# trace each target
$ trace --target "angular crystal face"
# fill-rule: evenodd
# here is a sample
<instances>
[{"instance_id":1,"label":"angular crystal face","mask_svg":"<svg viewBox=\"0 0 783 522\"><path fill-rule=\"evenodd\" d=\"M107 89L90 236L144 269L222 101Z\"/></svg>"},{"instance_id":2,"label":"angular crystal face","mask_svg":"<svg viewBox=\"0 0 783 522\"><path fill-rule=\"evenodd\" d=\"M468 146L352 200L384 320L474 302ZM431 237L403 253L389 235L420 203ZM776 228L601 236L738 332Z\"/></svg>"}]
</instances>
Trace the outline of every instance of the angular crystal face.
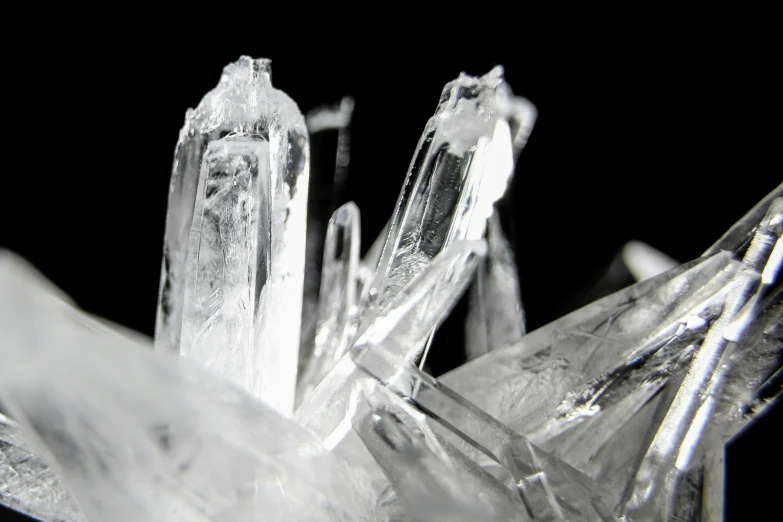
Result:
<instances>
[{"instance_id":1,"label":"angular crystal face","mask_svg":"<svg viewBox=\"0 0 783 522\"><path fill-rule=\"evenodd\" d=\"M699 258L681 265L641 242L626 243L612 268L638 283L622 289L611 272L603 289L613 293L527 335L514 255L496 209L536 119L535 107L512 94L499 67L478 78L463 74L447 85L417 147L392 216L364 258L360 258L361 219L357 205L344 201L353 99L311 111L305 120L293 100L271 86L270 61L244 58L226 67L219 84L188 114L177 145L172 173L154 351L149 339L89 316L17 256L0 253L0 503L48 521L237 520L519 521L540 520L719 520L723 510L723 445L780 394L783 371L783 184L774 190ZM466 291L465 347L466 363L436 379L422 370L434 335Z\"/></svg>"},{"instance_id":2,"label":"angular crystal face","mask_svg":"<svg viewBox=\"0 0 783 522\"><path fill-rule=\"evenodd\" d=\"M177 145L171 183L155 346L161 351L191 357L287 415L292 411L298 361L305 251L309 163L308 137L304 118L293 101L271 85L271 62L244 57L225 68L218 86L207 94L196 109L189 111Z\"/></svg>"}]
</instances>

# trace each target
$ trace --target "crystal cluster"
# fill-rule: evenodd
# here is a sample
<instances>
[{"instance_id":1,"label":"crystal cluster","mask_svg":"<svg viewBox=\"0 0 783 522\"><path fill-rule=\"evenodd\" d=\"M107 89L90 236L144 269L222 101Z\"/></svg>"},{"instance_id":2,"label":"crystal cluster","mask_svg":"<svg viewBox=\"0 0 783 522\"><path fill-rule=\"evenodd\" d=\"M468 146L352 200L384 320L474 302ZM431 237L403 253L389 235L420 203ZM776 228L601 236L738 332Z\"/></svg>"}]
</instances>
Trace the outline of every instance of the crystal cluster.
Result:
<instances>
[{"instance_id":1,"label":"crystal cluster","mask_svg":"<svg viewBox=\"0 0 783 522\"><path fill-rule=\"evenodd\" d=\"M779 393L783 350L783 240L783 185L777 188L699 258L681 265L640 243L627 244L621 258L638 282L526 335L514 257L494 206L504 193L537 115L532 104L512 94L499 67L478 78L462 75L445 86L434 116L427 122L388 225L361 259L360 210L342 197L348 169L352 99L302 115L293 100L271 85L270 61L244 58L226 67L218 85L188 114L176 148L170 190L155 342L85 314L20 258L6 251L0 257L0 396L6 414L0 414L0 502L46 521L137 521L376 520L380 521L567 520L720 520L723 511L723 445ZM423 371L438 326L467 291L466 363L436 379ZM337 147L328 156L312 145L331 136Z\"/></svg>"}]
</instances>

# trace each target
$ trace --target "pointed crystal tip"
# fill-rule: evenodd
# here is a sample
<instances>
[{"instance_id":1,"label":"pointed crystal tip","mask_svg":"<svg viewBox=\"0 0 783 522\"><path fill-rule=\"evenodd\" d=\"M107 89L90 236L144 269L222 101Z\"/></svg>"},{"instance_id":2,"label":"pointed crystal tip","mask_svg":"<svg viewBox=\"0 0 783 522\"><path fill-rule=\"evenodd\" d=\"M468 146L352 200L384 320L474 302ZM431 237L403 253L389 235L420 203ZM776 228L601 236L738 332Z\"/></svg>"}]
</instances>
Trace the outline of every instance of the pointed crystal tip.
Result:
<instances>
[{"instance_id":1,"label":"pointed crystal tip","mask_svg":"<svg viewBox=\"0 0 783 522\"><path fill-rule=\"evenodd\" d=\"M230 83L244 83L259 79L264 76L267 81L271 81L271 59L265 58L260 58L254 59L248 56L243 55L235 62L224 67L220 82L221 84Z\"/></svg>"},{"instance_id":2,"label":"pointed crystal tip","mask_svg":"<svg viewBox=\"0 0 783 522\"><path fill-rule=\"evenodd\" d=\"M278 119L296 127L304 134L305 128L298 107L294 101L284 93L273 87L271 80L271 60L266 58L254 59L243 55L237 61L226 66L216 87L207 93L196 108L188 111L181 139L199 134L207 134L215 131L233 133L256 133L263 136L268 130L269 125ZM270 118L271 113L277 117Z\"/></svg>"}]
</instances>

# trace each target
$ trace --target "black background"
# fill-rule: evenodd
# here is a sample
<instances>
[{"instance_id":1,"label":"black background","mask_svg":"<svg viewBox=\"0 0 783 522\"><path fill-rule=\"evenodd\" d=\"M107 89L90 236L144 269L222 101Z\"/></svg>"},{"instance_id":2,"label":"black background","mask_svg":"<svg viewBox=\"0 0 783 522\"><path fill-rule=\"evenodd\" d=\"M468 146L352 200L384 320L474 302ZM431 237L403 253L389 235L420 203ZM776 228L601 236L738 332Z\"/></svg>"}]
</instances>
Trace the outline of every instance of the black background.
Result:
<instances>
[{"instance_id":1,"label":"black background","mask_svg":"<svg viewBox=\"0 0 783 522\"><path fill-rule=\"evenodd\" d=\"M355 103L348 195L362 211L363 247L367 248L390 215L421 131L436 105L442 86L461 71L479 75L502 63L512 89L537 105L540 119L520 160L510 199L516 215L514 238L529 329L540 327L568 310L568 304L598 276L625 241L640 239L684 262L698 256L732 224L781 181L777 136L771 129L778 116L772 33L756 27L754 21L696 19L678 22L674 14L661 23L649 13L627 14L621 24L599 14L554 22L544 30L534 16L519 15L504 28L481 16L419 29L403 22L375 32L379 14L347 28L329 27L322 33L290 29L291 19L267 20L255 29L245 24L236 36L224 16L202 17L197 24L152 28L139 23L121 30L112 25L73 26L45 39L46 53L33 52L22 37L9 52L6 101L12 135L4 140L11 164L3 176L1 245L22 254L87 310L150 335L153 331L169 176L173 151L186 108L196 106L204 93L215 86L223 66L244 54L273 58L273 83L296 100L303 112L351 93ZM753 510L771 506L780 468L780 406L728 452L728 514L732 520L754 520ZM272 34L265 26L282 26ZM467 30L480 25L482 34ZM175 38L164 43L162 33Z\"/></svg>"}]
</instances>

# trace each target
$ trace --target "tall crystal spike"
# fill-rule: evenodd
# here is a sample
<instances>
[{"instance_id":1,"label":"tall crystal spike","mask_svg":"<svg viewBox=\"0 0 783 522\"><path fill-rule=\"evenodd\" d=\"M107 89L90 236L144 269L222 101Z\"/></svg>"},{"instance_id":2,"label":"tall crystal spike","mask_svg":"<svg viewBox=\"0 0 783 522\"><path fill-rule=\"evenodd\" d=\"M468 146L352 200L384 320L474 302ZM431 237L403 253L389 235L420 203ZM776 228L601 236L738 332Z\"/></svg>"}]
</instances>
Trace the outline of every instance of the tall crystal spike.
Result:
<instances>
[{"instance_id":1,"label":"tall crystal spike","mask_svg":"<svg viewBox=\"0 0 783 522\"><path fill-rule=\"evenodd\" d=\"M502 77L502 68L497 67L483 77L475 78L464 74L445 86L436 113L427 124L413 159L386 234L375 275L362 298L363 307L360 332L369 327L375 317L395 296L438 252L455 240L481 238L495 201L502 196L513 170L514 145L512 141L517 136L519 147L524 143L535 114L534 110L520 110L520 104L530 105L513 98ZM517 133L512 138L511 123ZM523 115L526 121L516 121Z\"/></svg>"},{"instance_id":2,"label":"tall crystal spike","mask_svg":"<svg viewBox=\"0 0 783 522\"><path fill-rule=\"evenodd\" d=\"M358 289L359 252L361 239L359 209L350 201L338 209L330 219L326 234L322 268L322 277L318 302L317 321L314 350L298 383L298 403L317 386L345 353L350 346L354 333L354 318L356 311L356 293Z\"/></svg>"},{"instance_id":3,"label":"tall crystal spike","mask_svg":"<svg viewBox=\"0 0 783 522\"><path fill-rule=\"evenodd\" d=\"M487 252L483 241L461 241L452 245L439 254L385 309L371 327L359 339L356 346L351 349L306 399L296 412L295 419L310 429L323 440L332 440L335 445L344 434L342 424L353 406L350 398L358 377L352 373L354 365L350 361L350 353L362 345L383 343L388 349L404 360L412 360L428 336L442 321L454 305L472 277L479 259ZM386 381L395 378L393 373L381 377Z\"/></svg>"},{"instance_id":4,"label":"tall crystal spike","mask_svg":"<svg viewBox=\"0 0 783 522\"><path fill-rule=\"evenodd\" d=\"M189 110L176 149L170 190L155 346L159 351L189 356L286 414L292 412L298 357L305 247L309 149L304 119L293 100L271 85L270 60L243 58L225 68L218 86L207 94L195 110Z\"/></svg>"},{"instance_id":5,"label":"tall crystal spike","mask_svg":"<svg viewBox=\"0 0 783 522\"><path fill-rule=\"evenodd\" d=\"M367 520L372 514L361 470L350 467L324 450L309 432L187 360L174 361L159 357L127 338L108 333L105 328L66 303L11 281L8 290L17 305L0 317L0 388L4 402L25 431L45 452L40 455L56 465L56 469L87 519L121 521L222 521L270 519L293 520Z\"/></svg>"},{"instance_id":6,"label":"tall crystal spike","mask_svg":"<svg viewBox=\"0 0 783 522\"><path fill-rule=\"evenodd\" d=\"M47 522L80 522L84 520L56 473L50 466L39 458L17 423L0 413L0 504L8 506L18 511Z\"/></svg>"},{"instance_id":7,"label":"tall crystal spike","mask_svg":"<svg viewBox=\"0 0 783 522\"><path fill-rule=\"evenodd\" d=\"M338 207L345 203L345 188L350 160L350 127L354 106L354 100L346 96L338 103L331 106L320 106L309 111L305 117L310 140L310 173L307 212L307 234L301 332L299 356L299 373L304 372L314 348L321 277L321 264L324 254L324 241L329 220Z\"/></svg>"},{"instance_id":8,"label":"tall crystal spike","mask_svg":"<svg viewBox=\"0 0 783 522\"><path fill-rule=\"evenodd\" d=\"M355 364L365 372L379 380L394 371L396 378L386 383L390 390L418 410L432 431L477 463L522 498L525 507L533 519L550 520L613 520L607 493L600 485L567 464L551 456L450 389L387 350L381 345L369 345L350 354ZM409 393L411 389L416 390L415 397Z\"/></svg>"},{"instance_id":9,"label":"tall crystal spike","mask_svg":"<svg viewBox=\"0 0 783 522\"><path fill-rule=\"evenodd\" d=\"M486 258L479 266L476 279L471 288L468 314L465 326L465 344L467 359L470 360L482 354L519 340L525 334L525 322L516 264L512 250L502 231L498 215L493 213L488 221L487 230L488 254Z\"/></svg>"}]
</instances>

